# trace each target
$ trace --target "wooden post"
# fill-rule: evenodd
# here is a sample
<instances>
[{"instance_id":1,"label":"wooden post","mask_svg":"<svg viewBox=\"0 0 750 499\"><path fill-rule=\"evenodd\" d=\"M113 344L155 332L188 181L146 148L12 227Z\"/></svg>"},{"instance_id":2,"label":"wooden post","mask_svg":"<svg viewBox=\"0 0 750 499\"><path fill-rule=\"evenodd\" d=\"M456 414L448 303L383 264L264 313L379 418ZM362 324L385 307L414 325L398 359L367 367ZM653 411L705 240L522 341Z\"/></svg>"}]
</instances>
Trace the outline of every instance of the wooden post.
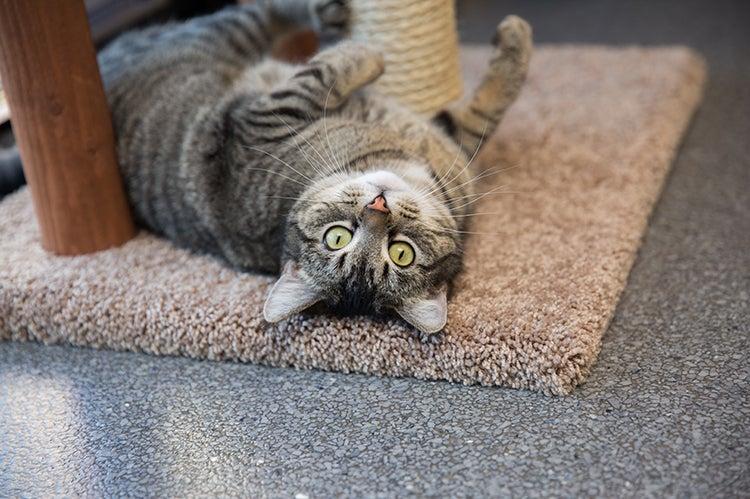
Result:
<instances>
[{"instance_id":1,"label":"wooden post","mask_svg":"<svg viewBox=\"0 0 750 499\"><path fill-rule=\"evenodd\" d=\"M7 95L13 127L41 232L43 246L54 253L70 255L92 252L121 244L134 236L135 230L117 166L111 119L98 68L83 0L0 0L0 77Z\"/></svg>"}]
</instances>

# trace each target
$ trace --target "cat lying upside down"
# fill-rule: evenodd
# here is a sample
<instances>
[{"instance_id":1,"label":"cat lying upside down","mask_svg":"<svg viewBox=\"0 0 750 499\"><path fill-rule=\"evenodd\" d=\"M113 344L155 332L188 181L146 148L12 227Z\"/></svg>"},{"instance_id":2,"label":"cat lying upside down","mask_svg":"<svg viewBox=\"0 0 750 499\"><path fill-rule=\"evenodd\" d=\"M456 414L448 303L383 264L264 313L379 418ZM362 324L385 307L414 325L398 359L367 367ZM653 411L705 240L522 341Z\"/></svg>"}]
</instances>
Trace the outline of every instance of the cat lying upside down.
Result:
<instances>
[{"instance_id":1,"label":"cat lying upside down","mask_svg":"<svg viewBox=\"0 0 750 499\"><path fill-rule=\"evenodd\" d=\"M278 0L228 9L187 22L148 28L119 37L98 57L115 125L119 161L131 205L140 224L187 248L217 255L239 270L281 273L264 306L265 319L275 323L320 301L339 313L395 312L425 334L440 331L447 321L447 286L462 266L462 229L474 198L475 173L469 164L485 136L490 136L524 82L532 49L531 30L526 22L510 15L498 27L496 49L480 86L465 102L426 120L366 87L385 70L381 56L369 47L345 41L321 52L304 65L292 65L267 58L271 43L291 24L304 22L322 31L342 30L349 12L342 0Z\"/></svg>"}]
</instances>

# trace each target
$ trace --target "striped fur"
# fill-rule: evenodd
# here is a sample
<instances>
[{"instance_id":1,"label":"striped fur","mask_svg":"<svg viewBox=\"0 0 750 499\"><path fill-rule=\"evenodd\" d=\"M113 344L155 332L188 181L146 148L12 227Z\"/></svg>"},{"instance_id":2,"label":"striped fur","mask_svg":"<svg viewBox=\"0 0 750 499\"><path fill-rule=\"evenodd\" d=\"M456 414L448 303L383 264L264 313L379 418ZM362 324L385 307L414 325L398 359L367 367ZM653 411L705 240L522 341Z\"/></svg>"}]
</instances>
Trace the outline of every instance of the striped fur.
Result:
<instances>
[{"instance_id":1,"label":"striped fur","mask_svg":"<svg viewBox=\"0 0 750 499\"><path fill-rule=\"evenodd\" d=\"M187 248L216 255L235 267L247 271L282 272L275 294L287 296L286 316L321 300L341 312L381 312L394 309L424 332L436 329L424 319L445 300L445 286L461 267L461 231L475 193L474 171L467 164L480 144L474 133L481 118L488 137L521 87L531 49L528 25L514 17L499 27L500 44L484 82L468 102L443 113L432 123L365 88L384 71L382 57L367 47L346 41L321 52L305 65L295 66L266 58L271 42L291 25L304 22L326 32L343 32L348 9L342 0L274 0L228 9L184 23L154 27L122 36L100 54L100 63L115 124L119 160L129 198L139 223ZM350 245L337 252L323 246L324 230L334 223L349 226L356 236ZM390 240L407 240L418 254L413 265L399 268L388 259L387 246ZM391 213L371 224L366 205L383 192Z\"/></svg>"}]
</instances>

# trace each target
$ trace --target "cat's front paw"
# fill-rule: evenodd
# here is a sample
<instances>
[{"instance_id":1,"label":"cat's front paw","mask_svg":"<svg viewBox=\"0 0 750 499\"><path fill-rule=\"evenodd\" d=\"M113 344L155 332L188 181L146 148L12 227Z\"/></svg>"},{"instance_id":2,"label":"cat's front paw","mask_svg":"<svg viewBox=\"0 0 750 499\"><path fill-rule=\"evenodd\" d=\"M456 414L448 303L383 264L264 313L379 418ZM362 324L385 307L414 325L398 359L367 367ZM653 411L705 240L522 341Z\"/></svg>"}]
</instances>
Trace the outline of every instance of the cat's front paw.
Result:
<instances>
[{"instance_id":1,"label":"cat's front paw","mask_svg":"<svg viewBox=\"0 0 750 499\"><path fill-rule=\"evenodd\" d=\"M372 82L384 72L385 66L384 60L382 54L377 50L369 46L359 42L349 41L342 41L334 48L338 58L339 76L344 79L350 79L352 87L358 88Z\"/></svg>"},{"instance_id":2,"label":"cat's front paw","mask_svg":"<svg viewBox=\"0 0 750 499\"><path fill-rule=\"evenodd\" d=\"M311 63L319 66L326 72L325 85L336 91L330 92L326 100L333 107L337 107L341 101L349 97L352 93L377 79L384 71L384 61L382 55L377 51L363 44L347 40L339 43L321 52L312 59ZM329 79L333 83L328 83Z\"/></svg>"},{"instance_id":3,"label":"cat's front paw","mask_svg":"<svg viewBox=\"0 0 750 499\"><path fill-rule=\"evenodd\" d=\"M496 52L494 57L494 61L501 62L512 61L516 63L520 63L524 65L528 64L533 47L532 32L531 26L523 19L517 16L509 15L497 26L497 30L493 42L496 47Z\"/></svg>"},{"instance_id":4,"label":"cat's front paw","mask_svg":"<svg viewBox=\"0 0 750 499\"><path fill-rule=\"evenodd\" d=\"M310 0L309 7L314 29L323 35L328 36L342 37L349 31L351 14L348 0Z\"/></svg>"}]
</instances>

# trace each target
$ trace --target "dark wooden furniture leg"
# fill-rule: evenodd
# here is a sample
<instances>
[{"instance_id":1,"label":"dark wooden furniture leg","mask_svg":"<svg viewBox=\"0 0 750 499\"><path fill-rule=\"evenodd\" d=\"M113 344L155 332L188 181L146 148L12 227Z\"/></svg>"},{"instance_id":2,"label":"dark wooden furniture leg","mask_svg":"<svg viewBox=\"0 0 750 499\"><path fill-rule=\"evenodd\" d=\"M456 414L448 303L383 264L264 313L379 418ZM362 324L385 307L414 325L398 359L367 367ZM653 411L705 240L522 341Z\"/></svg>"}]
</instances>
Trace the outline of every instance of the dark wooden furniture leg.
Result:
<instances>
[{"instance_id":1,"label":"dark wooden furniture leg","mask_svg":"<svg viewBox=\"0 0 750 499\"><path fill-rule=\"evenodd\" d=\"M117 167L112 124L96 60L83 0L0 0L0 76L8 99L12 122L45 248L57 254L71 255L92 252L121 244L134 236L135 230Z\"/></svg>"}]
</instances>

